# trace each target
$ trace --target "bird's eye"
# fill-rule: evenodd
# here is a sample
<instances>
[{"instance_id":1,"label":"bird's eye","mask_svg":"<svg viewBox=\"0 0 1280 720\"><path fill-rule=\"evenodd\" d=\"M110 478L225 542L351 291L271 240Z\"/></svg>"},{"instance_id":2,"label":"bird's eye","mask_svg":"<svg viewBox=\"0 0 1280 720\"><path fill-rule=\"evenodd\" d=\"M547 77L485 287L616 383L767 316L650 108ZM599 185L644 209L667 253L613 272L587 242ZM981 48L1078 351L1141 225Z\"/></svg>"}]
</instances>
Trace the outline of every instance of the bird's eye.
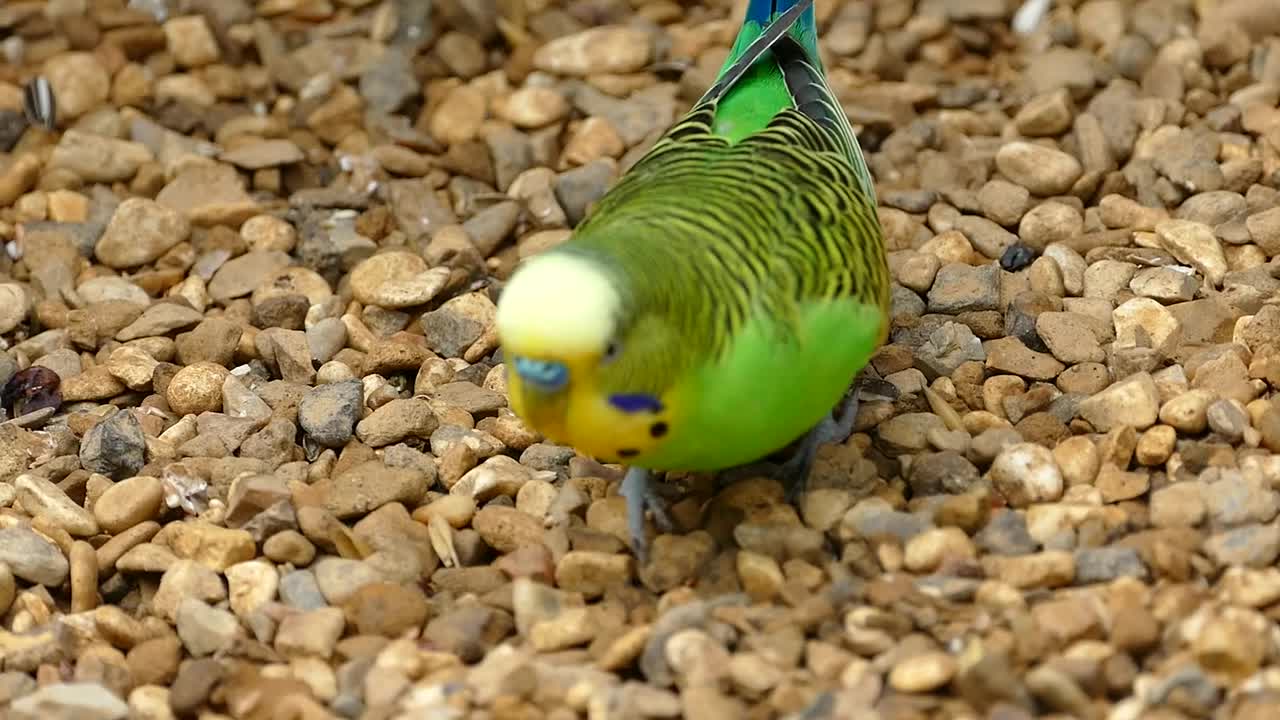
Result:
<instances>
[{"instance_id":1,"label":"bird's eye","mask_svg":"<svg viewBox=\"0 0 1280 720\"><path fill-rule=\"evenodd\" d=\"M616 341L612 341L607 345L601 360L606 363L611 362L617 358L620 352L620 343Z\"/></svg>"}]
</instances>

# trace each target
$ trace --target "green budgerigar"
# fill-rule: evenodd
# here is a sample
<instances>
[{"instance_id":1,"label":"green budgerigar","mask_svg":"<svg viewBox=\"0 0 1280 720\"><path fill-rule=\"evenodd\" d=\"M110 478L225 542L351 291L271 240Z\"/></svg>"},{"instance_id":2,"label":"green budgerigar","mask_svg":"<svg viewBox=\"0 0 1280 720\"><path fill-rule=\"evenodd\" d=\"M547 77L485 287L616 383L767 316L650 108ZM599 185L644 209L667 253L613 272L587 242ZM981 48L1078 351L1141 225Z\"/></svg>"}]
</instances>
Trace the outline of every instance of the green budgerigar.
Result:
<instances>
[{"instance_id":1,"label":"green budgerigar","mask_svg":"<svg viewBox=\"0 0 1280 720\"><path fill-rule=\"evenodd\" d=\"M792 475L806 474L818 443L843 440L852 429L856 400L833 417L852 382L889 331L889 277L870 173L847 118L828 86L818 53L813 0L749 0L743 27L715 84L599 202L566 242L526 261L513 273L498 302L497 321L513 411L548 438L605 461L629 465L622 485L633 547L646 551L645 510L669 525L651 479L651 471L716 471L759 461L802 437Z\"/></svg>"}]
</instances>

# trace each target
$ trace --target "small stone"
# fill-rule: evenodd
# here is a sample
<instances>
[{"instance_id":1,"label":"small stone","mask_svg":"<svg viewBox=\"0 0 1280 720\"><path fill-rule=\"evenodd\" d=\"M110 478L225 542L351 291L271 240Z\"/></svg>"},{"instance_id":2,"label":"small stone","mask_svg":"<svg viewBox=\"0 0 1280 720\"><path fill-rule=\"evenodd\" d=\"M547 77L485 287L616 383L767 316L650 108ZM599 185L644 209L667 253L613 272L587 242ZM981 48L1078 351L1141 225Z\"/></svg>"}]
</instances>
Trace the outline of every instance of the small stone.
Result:
<instances>
[{"instance_id":1,"label":"small stone","mask_svg":"<svg viewBox=\"0 0 1280 720\"><path fill-rule=\"evenodd\" d=\"M991 468L992 482L1012 507L1024 507L1034 503L1055 501L1062 497L1064 483L1062 475L1051 451L1043 446L1031 443L1020 443L1004 448L996 458Z\"/></svg>"},{"instance_id":2,"label":"small stone","mask_svg":"<svg viewBox=\"0 0 1280 720\"><path fill-rule=\"evenodd\" d=\"M294 530L284 530L269 537L263 544L263 552L264 556L278 563L288 563L298 567L304 567L312 563L316 555L316 548L305 536Z\"/></svg>"},{"instance_id":3,"label":"small stone","mask_svg":"<svg viewBox=\"0 0 1280 720\"><path fill-rule=\"evenodd\" d=\"M1005 337L984 343L987 357L986 366L991 370L1019 375L1034 380L1054 380L1066 367L1051 355L1034 351L1026 347L1022 341L1015 337Z\"/></svg>"},{"instance_id":4,"label":"small stone","mask_svg":"<svg viewBox=\"0 0 1280 720\"><path fill-rule=\"evenodd\" d=\"M1072 241L1083 232L1083 219L1077 210L1061 202L1048 201L1031 208L1021 219L1018 229L1019 238L1029 247L1042 250L1052 243Z\"/></svg>"},{"instance_id":5,"label":"small stone","mask_svg":"<svg viewBox=\"0 0 1280 720\"><path fill-rule=\"evenodd\" d=\"M341 519L365 514L387 503L399 502L414 508L427 490L424 476L420 472L406 468L389 467L377 460L371 460L353 467L334 478L329 486L325 505L328 510Z\"/></svg>"},{"instance_id":6,"label":"small stone","mask_svg":"<svg viewBox=\"0 0 1280 720\"><path fill-rule=\"evenodd\" d=\"M421 590L394 583L379 582L363 586L354 592L342 605L348 621L361 634L395 637L408 630L419 630L427 619L428 613L427 601Z\"/></svg>"},{"instance_id":7,"label":"small stone","mask_svg":"<svg viewBox=\"0 0 1280 720\"><path fill-rule=\"evenodd\" d=\"M479 510L473 518L472 525L489 546L500 552L511 552L523 546L541 542L545 531L540 519L516 509L507 507L488 506Z\"/></svg>"},{"instance_id":8,"label":"small stone","mask_svg":"<svg viewBox=\"0 0 1280 720\"><path fill-rule=\"evenodd\" d=\"M160 585L152 599L151 606L155 613L171 622L175 619L179 606L184 599L193 598L208 603L216 603L226 599L226 590L221 579L214 570L202 564L189 560L177 560L161 576Z\"/></svg>"},{"instance_id":9,"label":"small stone","mask_svg":"<svg viewBox=\"0 0 1280 720\"><path fill-rule=\"evenodd\" d=\"M618 586L629 581L632 574L632 560L629 556L616 554L581 550L575 550L565 554L557 564L555 573L556 585L564 590L581 593L587 597L599 597L609 588Z\"/></svg>"},{"instance_id":10,"label":"small stone","mask_svg":"<svg viewBox=\"0 0 1280 720\"><path fill-rule=\"evenodd\" d=\"M648 33L638 28L619 26L602 26L558 38L540 47L533 56L533 65L540 70L554 74L582 76L598 73L626 73L638 71L649 63L651 55L651 41Z\"/></svg>"},{"instance_id":11,"label":"small stone","mask_svg":"<svg viewBox=\"0 0 1280 720\"><path fill-rule=\"evenodd\" d=\"M382 447L396 443L411 437L427 438L439 425L439 421L429 402L418 398L393 400L374 411L356 425L355 431L360 440L371 447Z\"/></svg>"},{"instance_id":12,"label":"small stone","mask_svg":"<svg viewBox=\"0 0 1280 720\"><path fill-rule=\"evenodd\" d=\"M146 463L147 443L140 424L132 411L120 410L105 420L98 423L86 433L80 445L79 458L82 467L88 471L102 474L114 479L122 479L136 475Z\"/></svg>"},{"instance_id":13,"label":"small stone","mask_svg":"<svg viewBox=\"0 0 1280 720\"><path fill-rule=\"evenodd\" d=\"M260 357L275 369L286 382L309 385L314 382L316 374L305 332L297 330L289 330L281 328L269 328L259 333L255 339L255 345Z\"/></svg>"},{"instance_id":14,"label":"small stone","mask_svg":"<svg viewBox=\"0 0 1280 720\"><path fill-rule=\"evenodd\" d=\"M940 652L928 652L906 658L898 663L890 670L888 680L891 687L898 692L909 693L923 693L938 689L951 681L958 669L957 663L950 655Z\"/></svg>"},{"instance_id":15,"label":"small stone","mask_svg":"<svg viewBox=\"0 0 1280 720\"><path fill-rule=\"evenodd\" d=\"M928 295L929 309L933 312L955 314L998 309L1000 286L1000 268L993 263L976 267L958 263L948 263L939 269Z\"/></svg>"},{"instance_id":16,"label":"small stone","mask_svg":"<svg viewBox=\"0 0 1280 720\"><path fill-rule=\"evenodd\" d=\"M275 649L286 657L315 657L326 659L332 656L336 644L345 629L345 621L343 611L337 608L322 608L314 610L288 615L281 621L275 636Z\"/></svg>"},{"instance_id":17,"label":"small stone","mask_svg":"<svg viewBox=\"0 0 1280 720\"><path fill-rule=\"evenodd\" d=\"M170 548L180 558L193 560L217 571L222 571L234 564L251 560L256 552L256 544L251 534L246 530L224 528L204 521L194 520L169 525L166 530Z\"/></svg>"},{"instance_id":18,"label":"small stone","mask_svg":"<svg viewBox=\"0 0 1280 720\"><path fill-rule=\"evenodd\" d=\"M116 334L116 339L122 342L127 342L134 339L166 335L175 330L184 329L195 325L203 319L200 312L177 303L162 302L154 304L142 313L139 317Z\"/></svg>"},{"instance_id":19,"label":"small stone","mask_svg":"<svg viewBox=\"0 0 1280 720\"><path fill-rule=\"evenodd\" d=\"M993 556L984 557L982 561L989 577L994 577L1019 589L1063 587L1072 583L1075 577L1075 562L1071 553L1050 550L1038 553L1011 557Z\"/></svg>"},{"instance_id":20,"label":"small stone","mask_svg":"<svg viewBox=\"0 0 1280 720\"><path fill-rule=\"evenodd\" d=\"M931 573L950 562L974 560L977 556L977 551L972 542L962 529L954 527L928 529L909 540L904 548L904 565L909 571L917 573Z\"/></svg>"},{"instance_id":21,"label":"small stone","mask_svg":"<svg viewBox=\"0 0 1280 720\"><path fill-rule=\"evenodd\" d=\"M428 347L433 351L447 358L461 357L493 326L496 315L496 307L488 297L479 293L470 293L449 299L437 309L423 314L421 323Z\"/></svg>"},{"instance_id":22,"label":"small stone","mask_svg":"<svg viewBox=\"0 0 1280 720\"><path fill-rule=\"evenodd\" d=\"M87 182L112 182L127 181L134 177L142 165L155 160L152 152L142 144L79 131L72 129L63 134L50 156L49 163L50 168L65 169Z\"/></svg>"},{"instance_id":23,"label":"small stone","mask_svg":"<svg viewBox=\"0 0 1280 720\"><path fill-rule=\"evenodd\" d=\"M1029 137L1050 137L1059 135L1071 127L1073 117L1069 92L1063 88L1053 92L1037 96L1028 101L1018 112L1014 118L1014 125L1022 135Z\"/></svg>"},{"instance_id":24,"label":"small stone","mask_svg":"<svg viewBox=\"0 0 1280 720\"><path fill-rule=\"evenodd\" d=\"M0 562L8 566L14 576L23 580L53 588L59 587L66 579L69 573L69 563L58 548L30 529L20 526L0 528Z\"/></svg>"},{"instance_id":25,"label":"small stone","mask_svg":"<svg viewBox=\"0 0 1280 720\"><path fill-rule=\"evenodd\" d=\"M1269 258L1280 254L1280 207L1272 207L1250 215L1246 219L1246 227L1254 243L1265 252Z\"/></svg>"},{"instance_id":26,"label":"small stone","mask_svg":"<svg viewBox=\"0 0 1280 720\"><path fill-rule=\"evenodd\" d=\"M1182 393L1164 403L1159 410L1159 420L1180 432L1190 435L1202 433L1207 428L1207 410L1215 399L1214 394L1206 390L1194 389Z\"/></svg>"},{"instance_id":27,"label":"small stone","mask_svg":"<svg viewBox=\"0 0 1280 720\"><path fill-rule=\"evenodd\" d=\"M1040 313L1036 318L1036 331L1055 358L1065 364L1075 364L1085 362L1103 362L1106 358L1106 353L1101 345L1093 323L1089 317L1076 313L1050 311Z\"/></svg>"},{"instance_id":28,"label":"small stone","mask_svg":"<svg viewBox=\"0 0 1280 720\"><path fill-rule=\"evenodd\" d=\"M418 254L402 251L391 251L377 254L365 260L355 267L350 276L352 291L360 302L391 309L403 308L426 304L444 288L450 276L449 268L429 268L426 261Z\"/></svg>"},{"instance_id":29,"label":"small stone","mask_svg":"<svg viewBox=\"0 0 1280 720\"><path fill-rule=\"evenodd\" d=\"M57 113L60 120L71 121L98 107L106 101L110 93L111 81L107 68L96 55L88 52L69 52L55 55L46 61L43 74L48 80L57 99Z\"/></svg>"},{"instance_id":30,"label":"small stone","mask_svg":"<svg viewBox=\"0 0 1280 720\"><path fill-rule=\"evenodd\" d=\"M1181 325L1177 318L1162 304L1148 298L1134 298L1119 305L1112 314L1115 331L1115 347L1151 348L1162 356L1168 356L1181 338Z\"/></svg>"},{"instance_id":31,"label":"small stone","mask_svg":"<svg viewBox=\"0 0 1280 720\"><path fill-rule=\"evenodd\" d=\"M223 302L248 295L274 275L290 266L292 261L289 255L277 250L254 250L246 253L230 260L220 266L208 283L209 297L216 302Z\"/></svg>"},{"instance_id":32,"label":"small stone","mask_svg":"<svg viewBox=\"0 0 1280 720\"><path fill-rule=\"evenodd\" d=\"M231 609L237 617L246 620L256 611L275 599L279 584L279 572L270 563L259 560L252 560L228 566L225 571L228 587L228 595Z\"/></svg>"},{"instance_id":33,"label":"small stone","mask_svg":"<svg viewBox=\"0 0 1280 720\"><path fill-rule=\"evenodd\" d=\"M1128 425L1143 431L1157 421L1159 395L1151 375L1144 372L1135 374L1082 401L1079 406L1079 414L1099 432L1106 432L1123 425Z\"/></svg>"},{"instance_id":34,"label":"small stone","mask_svg":"<svg viewBox=\"0 0 1280 720\"><path fill-rule=\"evenodd\" d=\"M1250 524L1212 535L1205 542L1203 548L1207 556L1220 567L1239 566L1253 568L1264 568L1272 565L1280 554L1280 528L1273 524L1262 525Z\"/></svg>"},{"instance_id":35,"label":"small stone","mask_svg":"<svg viewBox=\"0 0 1280 720\"><path fill-rule=\"evenodd\" d=\"M170 19L164 23L163 28L169 51L180 64L186 67L198 67L217 62L220 57L219 47L203 15L192 15Z\"/></svg>"},{"instance_id":36,"label":"small stone","mask_svg":"<svg viewBox=\"0 0 1280 720\"><path fill-rule=\"evenodd\" d=\"M159 363L150 355L140 348L126 345L113 350L107 361L108 371L132 390L142 391L151 389L155 368Z\"/></svg>"},{"instance_id":37,"label":"small stone","mask_svg":"<svg viewBox=\"0 0 1280 720\"><path fill-rule=\"evenodd\" d=\"M1070 155L1059 150L1024 141L1015 141L1003 145L997 152L995 158L996 165L1000 172L1011 181L1028 189L1032 194L1044 197L1066 193L1079 178L1083 171L1079 161Z\"/></svg>"},{"instance_id":38,"label":"small stone","mask_svg":"<svg viewBox=\"0 0 1280 720\"><path fill-rule=\"evenodd\" d=\"M176 338L175 346L179 362L184 365L191 365L202 362L209 362L226 367L231 364L243 333L243 327L238 323L222 317L210 317L202 320L191 331L179 334Z\"/></svg>"},{"instance_id":39,"label":"small stone","mask_svg":"<svg viewBox=\"0 0 1280 720\"><path fill-rule=\"evenodd\" d=\"M1180 267L1164 267L1141 270L1135 274L1129 285L1131 291L1140 296L1150 298L1165 304L1185 302L1193 299L1201 284L1190 270Z\"/></svg>"},{"instance_id":40,"label":"small stone","mask_svg":"<svg viewBox=\"0 0 1280 720\"><path fill-rule=\"evenodd\" d=\"M358 379L315 387L308 392L298 407L299 424L311 439L325 447L342 447L353 437L356 424L360 421L364 401L362 384Z\"/></svg>"},{"instance_id":41,"label":"small stone","mask_svg":"<svg viewBox=\"0 0 1280 720\"><path fill-rule=\"evenodd\" d=\"M250 170L256 170L301 162L306 157L296 143L285 139L268 139L246 142L222 153L220 159L238 167Z\"/></svg>"},{"instance_id":42,"label":"small stone","mask_svg":"<svg viewBox=\"0 0 1280 720\"><path fill-rule=\"evenodd\" d=\"M198 226L227 225L237 226L249 218L259 213L259 205L247 193L235 168L227 164L213 163L192 163L179 172L156 196L156 202L182 213L193 224ZM250 282L249 290L256 286L257 282ZM245 273L251 269L250 265L242 268ZM259 250L246 254L253 255Z\"/></svg>"},{"instance_id":43,"label":"small stone","mask_svg":"<svg viewBox=\"0 0 1280 720\"><path fill-rule=\"evenodd\" d=\"M211 606L196 598L188 597L179 604L175 617L176 630L186 649L192 656L199 657L228 649L241 631L239 623L232 613Z\"/></svg>"},{"instance_id":44,"label":"small stone","mask_svg":"<svg viewBox=\"0 0 1280 720\"><path fill-rule=\"evenodd\" d=\"M501 103L496 108L499 115L517 127L529 129L543 127L563 118L570 107L561 93L552 88L533 86L516 90Z\"/></svg>"},{"instance_id":45,"label":"small stone","mask_svg":"<svg viewBox=\"0 0 1280 720\"><path fill-rule=\"evenodd\" d=\"M91 513L72 500L63 490L50 481L32 474L23 473L14 480L17 497L25 511L33 516L42 518L76 537L87 537L98 533L98 524Z\"/></svg>"},{"instance_id":46,"label":"small stone","mask_svg":"<svg viewBox=\"0 0 1280 720\"><path fill-rule=\"evenodd\" d=\"M1123 471L1113 465L1107 464L1102 467L1094 483L1103 502L1112 503L1135 499L1145 494L1150 486L1150 476L1145 470L1131 471Z\"/></svg>"},{"instance_id":47,"label":"small stone","mask_svg":"<svg viewBox=\"0 0 1280 720\"><path fill-rule=\"evenodd\" d=\"M123 200L113 214L104 232L95 245L95 254L99 261L113 268L124 269L139 266L155 261L165 253L186 239L190 231L189 223L180 214L149 199L133 197Z\"/></svg>"},{"instance_id":48,"label":"small stone","mask_svg":"<svg viewBox=\"0 0 1280 720\"><path fill-rule=\"evenodd\" d=\"M1220 242L1210 227L1201 223L1187 220L1165 220L1156 225L1155 231L1162 246L1179 260L1190 265L1200 271L1210 283L1219 288L1229 268Z\"/></svg>"},{"instance_id":49,"label":"small stone","mask_svg":"<svg viewBox=\"0 0 1280 720\"><path fill-rule=\"evenodd\" d=\"M13 700L8 709L7 717L11 720L123 720L131 715L129 706L104 686L95 682L59 682L46 685Z\"/></svg>"},{"instance_id":50,"label":"small stone","mask_svg":"<svg viewBox=\"0 0 1280 720\"><path fill-rule=\"evenodd\" d=\"M165 393L166 398L173 411L181 415L209 412L221 412L223 403L222 386L229 373L225 367L209 362L200 362L181 368L171 379Z\"/></svg>"}]
</instances>

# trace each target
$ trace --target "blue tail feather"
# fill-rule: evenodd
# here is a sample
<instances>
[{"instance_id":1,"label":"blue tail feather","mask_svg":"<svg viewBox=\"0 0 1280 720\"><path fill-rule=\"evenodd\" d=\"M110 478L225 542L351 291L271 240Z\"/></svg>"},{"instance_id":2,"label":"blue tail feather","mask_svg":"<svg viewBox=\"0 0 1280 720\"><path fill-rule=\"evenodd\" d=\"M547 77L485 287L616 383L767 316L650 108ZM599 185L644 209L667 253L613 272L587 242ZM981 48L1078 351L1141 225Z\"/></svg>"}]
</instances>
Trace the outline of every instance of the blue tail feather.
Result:
<instances>
[{"instance_id":1,"label":"blue tail feather","mask_svg":"<svg viewBox=\"0 0 1280 720\"><path fill-rule=\"evenodd\" d=\"M800 0L749 0L744 22L754 22L762 26L766 26L778 16L797 4ZM816 33L816 18L814 10L811 6L800 18L795 25L795 31Z\"/></svg>"}]
</instances>

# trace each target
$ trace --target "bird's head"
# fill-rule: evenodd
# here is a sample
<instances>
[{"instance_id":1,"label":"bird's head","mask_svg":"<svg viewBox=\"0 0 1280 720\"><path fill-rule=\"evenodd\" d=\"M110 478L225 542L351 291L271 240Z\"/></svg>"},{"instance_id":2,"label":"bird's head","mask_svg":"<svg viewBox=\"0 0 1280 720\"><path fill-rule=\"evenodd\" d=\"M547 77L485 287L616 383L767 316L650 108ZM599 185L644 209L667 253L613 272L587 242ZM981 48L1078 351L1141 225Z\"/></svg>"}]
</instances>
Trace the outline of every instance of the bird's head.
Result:
<instances>
[{"instance_id":1,"label":"bird's head","mask_svg":"<svg viewBox=\"0 0 1280 720\"><path fill-rule=\"evenodd\" d=\"M622 358L629 337L639 329L652 337L646 313L638 318L630 312L620 275L598 259L585 254L553 251L531 258L517 269L499 297L496 322L507 370L508 391L512 409L532 427L557 443L568 444L604 460L629 460L651 448L664 433L652 433L654 423L665 429L666 410L660 397L618 386L619 376L633 376L626 366L641 358L634 354Z\"/></svg>"}]
</instances>

